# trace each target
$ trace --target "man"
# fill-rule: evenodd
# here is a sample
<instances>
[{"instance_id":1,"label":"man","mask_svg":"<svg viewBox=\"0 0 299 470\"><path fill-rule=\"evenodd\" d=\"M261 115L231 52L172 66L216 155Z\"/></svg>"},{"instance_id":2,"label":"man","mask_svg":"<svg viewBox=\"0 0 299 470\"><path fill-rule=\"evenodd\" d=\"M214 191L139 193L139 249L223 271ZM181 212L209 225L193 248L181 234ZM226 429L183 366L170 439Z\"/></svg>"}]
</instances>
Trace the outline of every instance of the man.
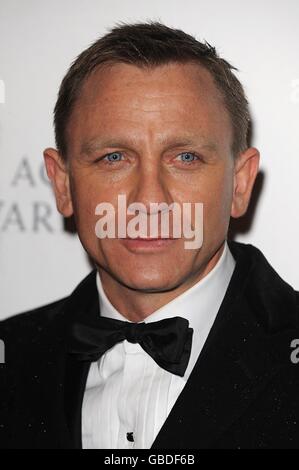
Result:
<instances>
[{"instance_id":1,"label":"man","mask_svg":"<svg viewBox=\"0 0 299 470\"><path fill-rule=\"evenodd\" d=\"M7 320L1 326L6 348L6 364L3 368L1 444L3 448L107 448L118 449L163 448L186 449L222 448L296 448L299 444L299 368L291 359L291 342L298 337L298 294L278 276L256 247L226 240L230 218L245 215L258 170L259 152L248 143L250 121L246 96L230 64L218 56L214 48L182 32L157 23L120 25L97 41L76 59L62 82L55 110L56 149L48 148L44 153L46 168L54 189L58 209L65 218L74 215L80 240L97 267L68 298ZM203 205L202 243L198 248L186 249L187 236L161 235L162 208L159 212L159 235L101 237L95 228L99 218L99 204L104 203L120 212L119 195L125 196L127 205L141 203L146 222L152 217L151 204ZM198 219L193 208L188 218L194 229ZM126 226L133 219L127 214Z\"/></svg>"}]
</instances>

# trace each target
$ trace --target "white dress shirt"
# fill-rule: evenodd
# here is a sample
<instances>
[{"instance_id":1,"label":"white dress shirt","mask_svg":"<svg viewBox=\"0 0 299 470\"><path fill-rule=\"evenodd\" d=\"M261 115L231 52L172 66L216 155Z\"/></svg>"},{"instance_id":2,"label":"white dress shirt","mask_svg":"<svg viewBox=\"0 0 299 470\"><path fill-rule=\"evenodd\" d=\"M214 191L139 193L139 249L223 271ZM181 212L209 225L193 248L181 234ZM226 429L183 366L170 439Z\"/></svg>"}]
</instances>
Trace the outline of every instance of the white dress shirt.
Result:
<instances>
[{"instance_id":1,"label":"white dress shirt","mask_svg":"<svg viewBox=\"0 0 299 470\"><path fill-rule=\"evenodd\" d=\"M157 310L145 319L147 323L177 316L183 317L189 320L189 326L194 329L190 359L184 376L180 377L162 369L142 348L139 344L133 344L126 341L117 344L105 353L98 361L91 364L84 396L82 412L82 439L83 449L149 449L184 387L198 358L214 322L230 281L235 266L235 262L226 241L223 252L215 267L199 282L167 304ZM99 273L96 280L99 294L100 310L102 316L124 321L129 321L117 311L105 295Z\"/></svg>"}]
</instances>

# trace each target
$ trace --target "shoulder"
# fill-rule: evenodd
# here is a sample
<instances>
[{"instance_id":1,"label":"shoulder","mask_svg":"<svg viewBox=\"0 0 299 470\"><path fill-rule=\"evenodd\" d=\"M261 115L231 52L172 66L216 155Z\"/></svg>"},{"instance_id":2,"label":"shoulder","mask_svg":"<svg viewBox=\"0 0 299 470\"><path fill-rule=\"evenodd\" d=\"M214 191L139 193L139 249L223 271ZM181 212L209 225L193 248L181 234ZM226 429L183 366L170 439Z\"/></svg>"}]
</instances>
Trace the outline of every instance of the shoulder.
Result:
<instances>
[{"instance_id":1,"label":"shoulder","mask_svg":"<svg viewBox=\"0 0 299 470\"><path fill-rule=\"evenodd\" d=\"M6 349L11 349L11 345L15 345L13 349L20 349L27 343L34 343L36 339L44 334L57 329L63 317L63 307L68 298L67 297L51 303L13 316L0 322L0 338L4 341Z\"/></svg>"},{"instance_id":2,"label":"shoulder","mask_svg":"<svg viewBox=\"0 0 299 470\"><path fill-rule=\"evenodd\" d=\"M1 321L1 325L8 327L16 325L23 325L27 323L33 324L37 322L50 320L58 313L65 302L69 297L65 297L55 301L48 304L43 305L27 311L21 312Z\"/></svg>"},{"instance_id":3,"label":"shoulder","mask_svg":"<svg viewBox=\"0 0 299 470\"><path fill-rule=\"evenodd\" d=\"M244 288L241 294L245 299L259 318L259 320L264 321L271 330L276 331L282 328L299 329L299 292L296 290L278 274L260 249L250 244L245 244L239 242L229 241L229 247L236 262L235 277L244 279Z\"/></svg>"},{"instance_id":4,"label":"shoulder","mask_svg":"<svg viewBox=\"0 0 299 470\"><path fill-rule=\"evenodd\" d=\"M84 288L87 283L95 285L94 278L94 271L84 278L71 295L45 305L18 314L1 321L0 324L0 337L3 339L9 338L16 343L23 342L34 341L34 338L55 335L60 331L62 331L69 320L69 316L78 308L78 301L80 297L83 303L88 295Z\"/></svg>"}]
</instances>

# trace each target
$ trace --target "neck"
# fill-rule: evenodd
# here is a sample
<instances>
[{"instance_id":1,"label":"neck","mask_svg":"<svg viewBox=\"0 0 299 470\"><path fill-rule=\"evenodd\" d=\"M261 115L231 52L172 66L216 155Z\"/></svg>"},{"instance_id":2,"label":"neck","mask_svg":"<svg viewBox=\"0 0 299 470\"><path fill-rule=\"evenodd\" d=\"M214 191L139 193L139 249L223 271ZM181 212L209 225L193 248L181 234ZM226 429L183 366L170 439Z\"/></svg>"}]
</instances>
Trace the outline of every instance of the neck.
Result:
<instances>
[{"instance_id":1,"label":"neck","mask_svg":"<svg viewBox=\"0 0 299 470\"><path fill-rule=\"evenodd\" d=\"M105 293L107 297L116 310L121 313L124 317L133 322L139 322L145 320L148 316L174 299L190 288L206 276L215 266L223 253L224 242L214 255L195 273L191 275L178 286L171 290L163 292L147 292L131 289L119 282L106 271L98 266L98 270L101 278L101 282Z\"/></svg>"}]
</instances>

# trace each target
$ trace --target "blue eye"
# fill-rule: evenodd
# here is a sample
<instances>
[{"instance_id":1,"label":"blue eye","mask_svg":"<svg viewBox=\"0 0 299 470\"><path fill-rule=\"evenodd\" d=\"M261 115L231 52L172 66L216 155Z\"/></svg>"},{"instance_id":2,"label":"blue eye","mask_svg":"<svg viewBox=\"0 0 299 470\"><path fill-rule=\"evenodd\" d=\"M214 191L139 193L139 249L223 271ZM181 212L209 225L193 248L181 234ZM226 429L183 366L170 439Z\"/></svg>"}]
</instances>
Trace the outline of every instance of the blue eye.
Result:
<instances>
[{"instance_id":1,"label":"blue eye","mask_svg":"<svg viewBox=\"0 0 299 470\"><path fill-rule=\"evenodd\" d=\"M113 152L109 154L108 154L103 158L107 159L110 162L116 162L121 161L122 155L120 152Z\"/></svg>"},{"instance_id":2,"label":"blue eye","mask_svg":"<svg viewBox=\"0 0 299 470\"><path fill-rule=\"evenodd\" d=\"M191 163L197 159L198 161L198 158L194 153L190 152L184 152L179 155L184 163Z\"/></svg>"}]
</instances>

